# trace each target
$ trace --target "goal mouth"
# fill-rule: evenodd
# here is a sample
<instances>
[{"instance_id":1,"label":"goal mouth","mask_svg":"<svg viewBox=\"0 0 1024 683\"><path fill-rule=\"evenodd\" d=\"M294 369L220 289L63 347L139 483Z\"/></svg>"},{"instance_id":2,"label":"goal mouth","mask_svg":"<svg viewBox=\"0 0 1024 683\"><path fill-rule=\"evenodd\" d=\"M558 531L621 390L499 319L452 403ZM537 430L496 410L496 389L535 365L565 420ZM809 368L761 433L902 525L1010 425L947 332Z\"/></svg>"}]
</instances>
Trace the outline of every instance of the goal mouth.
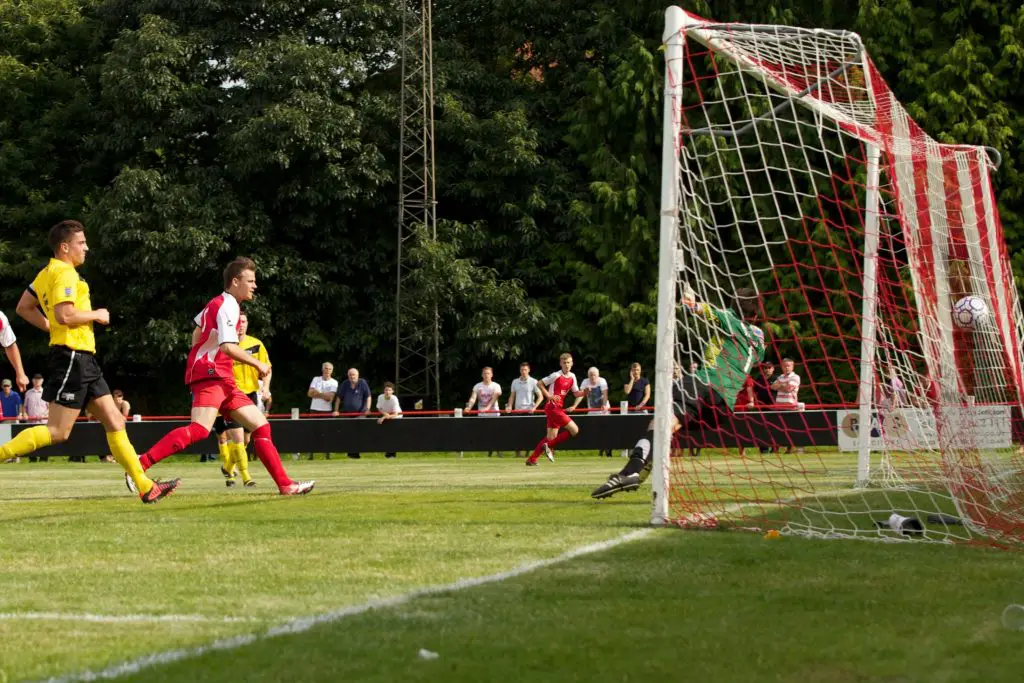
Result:
<instances>
[{"instance_id":1,"label":"goal mouth","mask_svg":"<svg viewBox=\"0 0 1024 683\"><path fill-rule=\"evenodd\" d=\"M735 521L735 525L811 535L901 540L1014 542L1024 534L1024 515L1020 513L1022 345L1024 325L989 176L999 156L982 147L939 144L917 125L890 91L855 33L779 26L716 23L672 7L667 14L661 245L660 253L656 431L669 436L672 407L683 423L681 454L670 457L667 437L655 451L655 521L686 522L704 514ZM923 527L907 534L879 524L895 514Z\"/></svg>"}]
</instances>

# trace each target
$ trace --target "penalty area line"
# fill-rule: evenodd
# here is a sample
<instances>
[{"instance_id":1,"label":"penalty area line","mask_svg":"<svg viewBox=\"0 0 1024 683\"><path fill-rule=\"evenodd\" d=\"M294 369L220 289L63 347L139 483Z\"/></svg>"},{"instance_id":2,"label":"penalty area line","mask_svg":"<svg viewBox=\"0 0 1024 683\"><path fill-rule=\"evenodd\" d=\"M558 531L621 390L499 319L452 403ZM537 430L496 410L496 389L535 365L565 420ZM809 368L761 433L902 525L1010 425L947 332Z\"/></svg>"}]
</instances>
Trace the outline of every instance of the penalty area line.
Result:
<instances>
[{"instance_id":1,"label":"penalty area line","mask_svg":"<svg viewBox=\"0 0 1024 683\"><path fill-rule=\"evenodd\" d=\"M259 641L280 636L305 632L319 625L332 623L373 610L391 608L405 604L418 598L461 591L479 586L503 581L587 555L603 551L646 537L654 532L655 528L643 528L615 538L578 547L553 558L529 562L501 572L483 576L457 580L452 583L425 587L387 598L381 598L316 615L291 619L260 633L251 633L220 639L208 644L189 648L174 649L153 653L95 670L86 670L44 679L50 683L71 683L82 681L108 680L136 674L149 668L195 658L210 652L231 651Z\"/></svg>"},{"instance_id":2,"label":"penalty area line","mask_svg":"<svg viewBox=\"0 0 1024 683\"><path fill-rule=\"evenodd\" d=\"M191 615L183 614L170 614L162 615L140 614L112 615L85 613L29 612L0 612L0 621L34 620L39 621L70 621L112 624L121 623L254 623L271 621L269 618L233 617L228 616L214 617L196 614Z\"/></svg>"}]
</instances>

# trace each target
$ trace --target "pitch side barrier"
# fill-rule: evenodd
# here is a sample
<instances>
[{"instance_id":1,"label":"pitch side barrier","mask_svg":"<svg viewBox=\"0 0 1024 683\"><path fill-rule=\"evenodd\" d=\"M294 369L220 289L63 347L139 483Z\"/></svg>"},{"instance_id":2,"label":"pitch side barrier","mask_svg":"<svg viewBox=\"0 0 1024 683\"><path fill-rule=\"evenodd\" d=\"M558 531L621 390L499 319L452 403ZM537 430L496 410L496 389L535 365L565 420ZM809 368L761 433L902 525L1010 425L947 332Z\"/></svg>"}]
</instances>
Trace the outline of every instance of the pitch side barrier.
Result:
<instances>
[{"instance_id":1,"label":"pitch side barrier","mask_svg":"<svg viewBox=\"0 0 1024 683\"><path fill-rule=\"evenodd\" d=\"M487 416L473 414L457 417L449 413L406 413L404 417L378 424L375 416L332 417L290 416L271 417L274 440L281 453L406 452L465 452L531 450L545 433L544 413ZM835 405L821 409L793 410L756 410L721 416L718 423L684 434L679 445L703 448L786 445L801 446L837 446L839 422ZM630 449L645 431L652 417L652 412L589 414L578 412L572 416L580 428L580 434L562 447L566 450ZM40 453L50 456L70 456L106 454L109 450L102 427L99 423L90 421L77 424L68 442L43 449ZM172 429L188 423L183 419L150 419L127 422L128 434L138 453L144 452ZM213 435L208 439L193 445L183 452L194 454L217 452ZM31 425L8 423L0 426L0 444Z\"/></svg>"}]
</instances>

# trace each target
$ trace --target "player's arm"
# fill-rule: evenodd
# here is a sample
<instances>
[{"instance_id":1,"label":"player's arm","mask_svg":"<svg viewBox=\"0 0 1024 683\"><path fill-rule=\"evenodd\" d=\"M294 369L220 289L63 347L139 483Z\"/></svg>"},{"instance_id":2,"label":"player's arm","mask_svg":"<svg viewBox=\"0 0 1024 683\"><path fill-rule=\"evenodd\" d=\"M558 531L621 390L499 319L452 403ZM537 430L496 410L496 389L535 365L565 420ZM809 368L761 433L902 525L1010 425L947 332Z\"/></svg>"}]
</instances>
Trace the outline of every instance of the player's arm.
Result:
<instances>
[{"instance_id":1,"label":"player's arm","mask_svg":"<svg viewBox=\"0 0 1024 683\"><path fill-rule=\"evenodd\" d=\"M193 329L191 346L196 346L199 342L201 334L201 330L199 326L195 326Z\"/></svg>"},{"instance_id":2,"label":"player's arm","mask_svg":"<svg viewBox=\"0 0 1024 683\"><path fill-rule=\"evenodd\" d=\"M45 332L49 332L49 322L40 308L39 301L30 289L26 289L23 293L17 305L16 310L17 314L35 327Z\"/></svg>"},{"instance_id":3,"label":"player's arm","mask_svg":"<svg viewBox=\"0 0 1024 683\"><path fill-rule=\"evenodd\" d=\"M251 366L256 369L258 374L261 379L265 378L270 371L270 366L260 361L252 355L247 353L235 342L225 342L220 344L220 351L236 362Z\"/></svg>"},{"instance_id":4,"label":"player's arm","mask_svg":"<svg viewBox=\"0 0 1024 683\"><path fill-rule=\"evenodd\" d=\"M272 369L263 380L262 397L265 403L271 395L271 391ZM269 356L265 347L261 345L259 353L257 355L260 360L269 366L270 364Z\"/></svg>"},{"instance_id":5,"label":"player's arm","mask_svg":"<svg viewBox=\"0 0 1024 683\"><path fill-rule=\"evenodd\" d=\"M72 302L57 303L54 307L54 317L59 324L71 328L93 323L97 323L101 325L108 325L110 321L108 310L104 308L88 311L82 311L76 308Z\"/></svg>"},{"instance_id":6,"label":"player's arm","mask_svg":"<svg viewBox=\"0 0 1024 683\"><path fill-rule=\"evenodd\" d=\"M10 326L9 321L3 313L0 313L0 345L2 345L5 353L15 372L15 383L20 392L24 392L28 385L28 379L24 370L23 364L19 348L16 342L16 337Z\"/></svg>"},{"instance_id":7,"label":"player's arm","mask_svg":"<svg viewBox=\"0 0 1024 683\"><path fill-rule=\"evenodd\" d=\"M746 391L748 402L748 407L755 407L755 402L754 387L752 383L746 385Z\"/></svg>"}]
</instances>

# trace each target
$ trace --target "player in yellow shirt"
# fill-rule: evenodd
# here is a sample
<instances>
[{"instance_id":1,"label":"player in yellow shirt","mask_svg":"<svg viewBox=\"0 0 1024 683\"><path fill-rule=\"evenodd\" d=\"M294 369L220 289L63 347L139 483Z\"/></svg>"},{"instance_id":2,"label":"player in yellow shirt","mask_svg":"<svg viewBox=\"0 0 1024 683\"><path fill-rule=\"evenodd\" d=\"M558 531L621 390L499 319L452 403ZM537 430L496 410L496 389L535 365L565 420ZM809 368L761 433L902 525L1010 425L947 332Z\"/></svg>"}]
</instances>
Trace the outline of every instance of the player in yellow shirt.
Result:
<instances>
[{"instance_id":1,"label":"player in yellow shirt","mask_svg":"<svg viewBox=\"0 0 1024 683\"><path fill-rule=\"evenodd\" d=\"M52 227L49 234L49 242L54 255L23 294L17 306L17 313L34 326L50 334L49 372L42 399L49 404L48 423L22 430L0 449L0 459L23 456L45 446L66 441L84 406L103 424L112 455L134 481L143 503L153 503L170 494L178 485L178 479L162 482L150 480L142 469L136 452L126 435L124 418L114 401L95 356L94 323L109 325L111 316L106 308L93 310L88 285L75 270L84 263L88 249L83 224L68 219Z\"/></svg>"},{"instance_id":2,"label":"player in yellow shirt","mask_svg":"<svg viewBox=\"0 0 1024 683\"><path fill-rule=\"evenodd\" d=\"M221 470L228 488L234 486L235 468L241 473L243 484L247 487L254 487L255 483L248 471L248 459L246 448L250 435L244 431L242 427L232 421L225 421L222 417L218 417L213 429L217 432L221 465ZM271 399L270 387L272 372L268 374L261 384L257 370L253 367L236 361L233 365L233 375L238 388L249 396L255 406L259 404L258 398L267 403ZM270 362L265 345L257 338L247 335L248 325L247 315L243 312L239 316L238 328L239 345L243 351L255 357L261 362L269 366Z\"/></svg>"}]
</instances>

